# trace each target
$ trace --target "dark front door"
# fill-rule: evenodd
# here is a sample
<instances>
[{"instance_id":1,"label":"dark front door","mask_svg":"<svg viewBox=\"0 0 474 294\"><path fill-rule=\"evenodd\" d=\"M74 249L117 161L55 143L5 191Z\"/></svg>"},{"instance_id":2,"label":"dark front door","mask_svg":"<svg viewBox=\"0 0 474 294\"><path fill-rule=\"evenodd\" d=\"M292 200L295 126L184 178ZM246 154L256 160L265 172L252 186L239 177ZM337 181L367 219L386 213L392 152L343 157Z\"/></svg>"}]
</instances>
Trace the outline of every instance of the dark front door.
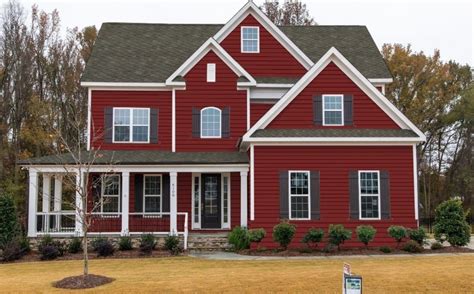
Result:
<instances>
[{"instance_id":1,"label":"dark front door","mask_svg":"<svg viewBox=\"0 0 474 294\"><path fill-rule=\"evenodd\" d=\"M202 186L201 196L202 201L201 205L202 209L201 214L201 228L221 228L221 174L202 174L201 176L202 182Z\"/></svg>"}]
</instances>

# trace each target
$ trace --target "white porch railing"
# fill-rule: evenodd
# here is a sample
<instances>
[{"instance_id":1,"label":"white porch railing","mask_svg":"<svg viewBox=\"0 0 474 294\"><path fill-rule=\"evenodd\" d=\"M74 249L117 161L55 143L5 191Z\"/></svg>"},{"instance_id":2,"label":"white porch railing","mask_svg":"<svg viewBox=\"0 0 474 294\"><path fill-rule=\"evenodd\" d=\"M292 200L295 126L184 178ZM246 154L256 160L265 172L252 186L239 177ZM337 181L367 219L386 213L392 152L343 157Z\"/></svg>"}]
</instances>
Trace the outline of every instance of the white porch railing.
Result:
<instances>
[{"instance_id":1,"label":"white porch railing","mask_svg":"<svg viewBox=\"0 0 474 294\"><path fill-rule=\"evenodd\" d=\"M53 211L51 212L37 212L37 232L41 234L62 233L75 233L75 211Z\"/></svg>"}]
</instances>

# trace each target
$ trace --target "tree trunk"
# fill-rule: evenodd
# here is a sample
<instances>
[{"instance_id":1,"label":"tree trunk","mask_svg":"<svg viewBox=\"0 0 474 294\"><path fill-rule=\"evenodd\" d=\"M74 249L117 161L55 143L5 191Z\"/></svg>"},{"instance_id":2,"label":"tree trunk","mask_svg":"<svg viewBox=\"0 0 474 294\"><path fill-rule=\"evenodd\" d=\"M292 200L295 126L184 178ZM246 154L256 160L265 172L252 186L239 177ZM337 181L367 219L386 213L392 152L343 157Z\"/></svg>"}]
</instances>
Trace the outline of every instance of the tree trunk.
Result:
<instances>
[{"instance_id":1,"label":"tree trunk","mask_svg":"<svg viewBox=\"0 0 474 294\"><path fill-rule=\"evenodd\" d=\"M83 235L83 259L84 263L83 274L84 276L88 275L89 271L89 267L88 252L88 234L87 229L85 229ZM84 225L83 227L85 227Z\"/></svg>"}]
</instances>

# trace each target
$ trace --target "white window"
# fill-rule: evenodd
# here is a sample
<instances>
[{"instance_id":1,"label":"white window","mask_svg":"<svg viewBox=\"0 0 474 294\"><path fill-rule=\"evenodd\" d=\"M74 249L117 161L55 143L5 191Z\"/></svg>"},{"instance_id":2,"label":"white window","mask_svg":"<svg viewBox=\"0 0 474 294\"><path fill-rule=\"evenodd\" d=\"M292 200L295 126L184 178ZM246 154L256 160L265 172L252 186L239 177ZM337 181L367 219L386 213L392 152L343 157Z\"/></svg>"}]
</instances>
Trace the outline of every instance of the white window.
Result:
<instances>
[{"instance_id":1,"label":"white window","mask_svg":"<svg viewBox=\"0 0 474 294\"><path fill-rule=\"evenodd\" d=\"M149 143L150 110L149 108L113 108L113 143L120 142Z\"/></svg>"},{"instance_id":2,"label":"white window","mask_svg":"<svg viewBox=\"0 0 474 294\"><path fill-rule=\"evenodd\" d=\"M144 182L143 189L144 187L143 198L144 196L143 203L143 212L162 212L162 175L144 175Z\"/></svg>"},{"instance_id":3,"label":"white window","mask_svg":"<svg viewBox=\"0 0 474 294\"><path fill-rule=\"evenodd\" d=\"M226 174L222 174L222 228L230 228L230 175L231 174L227 173Z\"/></svg>"},{"instance_id":4,"label":"white window","mask_svg":"<svg viewBox=\"0 0 474 294\"><path fill-rule=\"evenodd\" d=\"M216 64L212 63L208 63L207 66L207 82L216 82Z\"/></svg>"},{"instance_id":5,"label":"white window","mask_svg":"<svg viewBox=\"0 0 474 294\"><path fill-rule=\"evenodd\" d=\"M290 219L306 219L306 220L310 218L310 188L309 183L310 171L289 171L289 215Z\"/></svg>"},{"instance_id":6,"label":"white window","mask_svg":"<svg viewBox=\"0 0 474 294\"><path fill-rule=\"evenodd\" d=\"M343 95L323 95L323 125L328 126L342 126L344 121L343 112Z\"/></svg>"},{"instance_id":7,"label":"white window","mask_svg":"<svg viewBox=\"0 0 474 294\"><path fill-rule=\"evenodd\" d=\"M102 213L115 213L120 211L120 175L103 175L101 178L101 188L100 211Z\"/></svg>"},{"instance_id":8,"label":"white window","mask_svg":"<svg viewBox=\"0 0 474 294\"><path fill-rule=\"evenodd\" d=\"M380 171L359 171L359 219L380 219Z\"/></svg>"},{"instance_id":9,"label":"white window","mask_svg":"<svg viewBox=\"0 0 474 294\"><path fill-rule=\"evenodd\" d=\"M221 138L221 110L217 108L213 107L208 107L201 110L201 138Z\"/></svg>"},{"instance_id":10,"label":"white window","mask_svg":"<svg viewBox=\"0 0 474 294\"><path fill-rule=\"evenodd\" d=\"M241 52L244 53L259 53L259 27L252 27L242 26L241 29Z\"/></svg>"},{"instance_id":11,"label":"white window","mask_svg":"<svg viewBox=\"0 0 474 294\"><path fill-rule=\"evenodd\" d=\"M201 203L200 194L201 196L200 181L201 181L200 174L193 174L193 228L200 228L200 219Z\"/></svg>"}]
</instances>

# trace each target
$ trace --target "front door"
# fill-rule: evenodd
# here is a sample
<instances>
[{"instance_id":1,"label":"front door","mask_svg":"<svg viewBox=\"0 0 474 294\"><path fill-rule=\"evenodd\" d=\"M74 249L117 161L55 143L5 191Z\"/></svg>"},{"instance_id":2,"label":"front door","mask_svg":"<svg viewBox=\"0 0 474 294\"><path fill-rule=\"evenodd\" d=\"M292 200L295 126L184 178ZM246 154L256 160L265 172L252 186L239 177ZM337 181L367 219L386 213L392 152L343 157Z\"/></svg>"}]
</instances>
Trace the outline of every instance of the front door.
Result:
<instances>
[{"instance_id":1,"label":"front door","mask_svg":"<svg viewBox=\"0 0 474 294\"><path fill-rule=\"evenodd\" d=\"M201 205L202 209L201 214L201 228L221 228L221 174L201 174L202 183L201 200L202 201Z\"/></svg>"}]
</instances>

